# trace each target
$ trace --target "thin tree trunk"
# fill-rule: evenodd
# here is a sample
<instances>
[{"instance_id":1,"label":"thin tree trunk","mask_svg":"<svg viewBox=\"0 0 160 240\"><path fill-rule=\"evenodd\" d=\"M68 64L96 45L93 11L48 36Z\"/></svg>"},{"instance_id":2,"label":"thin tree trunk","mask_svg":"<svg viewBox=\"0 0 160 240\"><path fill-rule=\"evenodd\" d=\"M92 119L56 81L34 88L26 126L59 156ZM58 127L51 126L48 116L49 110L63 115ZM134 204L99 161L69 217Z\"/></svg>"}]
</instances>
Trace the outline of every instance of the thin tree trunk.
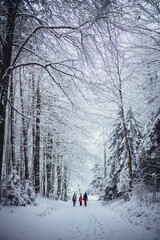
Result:
<instances>
[{"instance_id":1,"label":"thin tree trunk","mask_svg":"<svg viewBox=\"0 0 160 240\"><path fill-rule=\"evenodd\" d=\"M104 178L105 180L107 175L106 162L107 162L106 157L106 142L104 142Z\"/></svg>"},{"instance_id":2,"label":"thin tree trunk","mask_svg":"<svg viewBox=\"0 0 160 240\"><path fill-rule=\"evenodd\" d=\"M6 106L1 103L0 104L0 201L1 199L1 183L2 169L3 153L4 144L4 140L5 124L5 110Z\"/></svg>"},{"instance_id":3,"label":"thin tree trunk","mask_svg":"<svg viewBox=\"0 0 160 240\"><path fill-rule=\"evenodd\" d=\"M16 167L16 163L15 150L15 133L14 118L14 110L12 106L14 106L14 94L13 79L13 71L11 74L11 84L10 89L11 105L12 103L11 110L11 155L13 167L14 168Z\"/></svg>"},{"instance_id":4,"label":"thin tree trunk","mask_svg":"<svg viewBox=\"0 0 160 240\"><path fill-rule=\"evenodd\" d=\"M43 197L47 196L46 195L46 142L44 139L43 144L43 169L42 184L42 189Z\"/></svg>"},{"instance_id":5,"label":"thin tree trunk","mask_svg":"<svg viewBox=\"0 0 160 240\"><path fill-rule=\"evenodd\" d=\"M32 105L33 109L32 116L33 121L32 124L32 138L33 140L32 139L33 143L33 150L32 154L33 158L34 161L35 153L35 134L36 136L35 131L35 79L34 70L32 73L32 95L33 93L32 98Z\"/></svg>"},{"instance_id":6,"label":"thin tree trunk","mask_svg":"<svg viewBox=\"0 0 160 240\"><path fill-rule=\"evenodd\" d=\"M29 171L28 160L29 162L28 157L28 132L26 128L27 128L26 124L26 120L24 116L23 115L22 117L22 125L23 141L23 147L24 155L25 171L25 180L28 180L29 178ZM22 82L21 71L21 66L19 69L19 73L20 89L21 104L22 114L24 115L24 107L23 90Z\"/></svg>"},{"instance_id":7,"label":"thin tree trunk","mask_svg":"<svg viewBox=\"0 0 160 240\"><path fill-rule=\"evenodd\" d=\"M31 160L32 158L31 167L31 175L30 177L33 184L35 180L34 177L34 167L35 151L35 143L36 135L36 131L35 126L36 128L36 123L35 110L36 112L35 106L36 102L34 101L36 101L35 94L35 78L34 69L32 66L32 77L31 81L32 80L31 84L32 88L32 156Z\"/></svg>"},{"instance_id":8,"label":"thin tree trunk","mask_svg":"<svg viewBox=\"0 0 160 240\"><path fill-rule=\"evenodd\" d=\"M36 118L36 131L35 144L35 148L34 165L34 170L35 186L35 192L36 194L40 192L40 90L38 86L37 93L37 104L36 111L37 109Z\"/></svg>"},{"instance_id":9,"label":"thin tree trunk","mask_svg":"<svg viewBox=\"0 0 160 240\"><path fill-rule=\"evenodd\" d=\"M49 197L49 193L51 189L51 166L52 168L51 162L48 162L46 166L47 170L47 197Z\"/></svg>"},{"instance_id":10,"label":"thin tree trunk","mask_svg":"<svg viewBox=\"0 0 160 240\"><path fill-rule=\"evenodd\" d=\"M61 193L61 189L62 179L61 170L62 170L60 162L60 155L57 155L57 193L58 199L60 197Z\"/></svg>"},{"instance_id":11,"label":"thin tree trunk","mask_svg":"<svg viewBox=\"0 0 160 240\"><path fill-rule=\"evenodd\" d=\"M53 141L53 137L49 132L48 134L47 149L47 155L46 153L47 159L47 167L46 165L47 171L47 197L49 197L49 193L52 187L52 178L51 180L52 172L52 149Z\"/></svg>"},{"instance_id":12,"label":"thin tree trunk","mask_svg":"<svg viewBox=\"0 0 160 240\"><path fill-rule=\"evenodd\" d=\"M52 166L52 173L51 177L52 181L52 192L54 195L55 187L55 165L53 161Z\"/></svg>"},{"instance_id":13,"label":"thin tree trunk","mask_svg":"<svg viewBox=\"0 0 160 240\"><path fill-rule=\"evenodd\" d=\"M5 128L5 133L4 140L5 138L4 145L5 150L3 156L3 161L5 162L5 166L6 170L5 168L6 172L5 170L6 175L10 174L10 173L13 168L13 166L11 156L11 117L9 113L10 113L11 107L8 103L6 107L6 111Z\"/></svg>"},{"instance_id":14,"label":"thin tree trunk","mask_svg":"<svg viewBox=\"0 0 160 240\"><path fill-rule=\"evenodd\" d=\"M64 178L63 183L63 200L66 201L67 201L67 179L68 167L65 163L64 167L64 171L63 176Z\"/></svg>"},{"instance_id":15,"label":"thin tree trunk","mask_svg":"<svg viewBox=\"0 0 160 240\"><path fill-rule=\"evenodd\" d=\"M123 125L124 136L125 138L125 143L128 154L128 161L129 177L129 190L131 193L132 189L132 164L131 153L129 145L127 133L125 119L124 112L123 99L122 90L121 83L121 79L119 76L119 87L120 103L121 113Z\"/></svg>"}]
</instances>

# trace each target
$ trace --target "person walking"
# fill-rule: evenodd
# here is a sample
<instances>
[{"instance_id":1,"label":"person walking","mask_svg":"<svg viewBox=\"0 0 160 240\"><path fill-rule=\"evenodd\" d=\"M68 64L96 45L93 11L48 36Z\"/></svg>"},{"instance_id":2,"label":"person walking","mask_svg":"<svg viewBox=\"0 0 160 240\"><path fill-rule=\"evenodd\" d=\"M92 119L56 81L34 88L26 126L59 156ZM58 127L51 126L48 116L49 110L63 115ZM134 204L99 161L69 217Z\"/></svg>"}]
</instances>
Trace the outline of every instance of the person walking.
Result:
<instances>
[{"instance_id":1,"label":"person walking","mask_svg":"<svg viewBox=\"0 0 160 240\"><path fill-rule=\"evenodd\" d=\"M72 198L73 204L73 205L75 208L77 197L75 193L74 194Z\"/></svg>"},{"instance_id":2,"label":"person walking","mask_svg":"<svg viewBox=\"0 0 160 240\"><path fill-rule=\"evenodd\" d=\"M83 197L84 203L85 208L87 205L88 197L86 192Z\"/></svg>"},{"instance_id":3,"label":"person walking","mask_svg":"<svg viewBox=\"0 0 160 240\"><path fill-rule=\"evenodd\" d=\"M82 195L81 193L79 198L80 206L82 206L82 202L83 198L82 199Z\"/></svg>"}]
</instances>

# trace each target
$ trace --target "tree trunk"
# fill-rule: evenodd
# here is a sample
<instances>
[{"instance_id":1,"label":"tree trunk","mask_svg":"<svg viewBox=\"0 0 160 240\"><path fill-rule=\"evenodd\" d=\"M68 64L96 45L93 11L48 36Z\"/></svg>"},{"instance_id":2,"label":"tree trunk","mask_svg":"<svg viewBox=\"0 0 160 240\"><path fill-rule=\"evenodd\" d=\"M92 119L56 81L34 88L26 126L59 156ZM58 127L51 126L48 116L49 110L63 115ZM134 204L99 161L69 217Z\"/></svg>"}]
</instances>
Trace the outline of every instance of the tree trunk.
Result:
<instances>
[{"instance_id":1,"label":"tree trunk","mask_svg":"<svg viewBox=\"0 0 160 240\"><path fill-rule=\"evenodd\" d=\"M17 12L18 6L21 0L8 0L7 3L8 11L6 29L6 35L2 48L2 64L0 64L0 134L0 183L0 194L1 194L1 186L2 166L3 157L4 143L5 123L6 108L7 96L9 85L9 78L10 70L8 70L11 64L12 51L13 45L13 41L15 25L15 21ZM0 195L0 199L1 199L1 195Z\"/></svg>"},{"instance_id":2,"label":"tree trunk","mask_svg":"<svg viewBox=\"0 0 160 240\"><path fill-rule=\"evenodd\" d=\"M12 159L11 160L12 155L11 150L11 118L10 114L9 114L11 110L11 107L8 103L6 107L6 111L5 128L4 144L4 148L5 150L3 154L3 160L5 163L4 168L5 166L5 171L2 173L8 175L9 173L10 175L10 173L13 168Z\"/></svg>"},{"instance_id":3,"label":"tree trunk","mask_svg":"<svg viewBox=\"0 0 160 240\"><path fill-rule=\"evenodd\" d=\"M66 201L67 201L67 179L68 167L65 163L64 167L64 171L63 176L64 177L63 182L63 200Z\"/></svg>"},{"instance_id":4,"label":"tree trunk","mask_svg":"<svg viewBox=\"0 0 160 240\"><path fill-rule=\"evenodd\" d=\"M32 113L32 122L33 120L32 125L32 137L33 145L32 158L34 162L35 152L35 134L36 136L35 131L35 79L34 70L32 73L32 108L33 106Z\"/></svg>"},{"instance_id":5,"label":"tree trunk","mask_svg":"<svg viewBox=\"0 0 160 240\"><path fill-rule=\"evenodd\" d=\"M104 178L105 180L107 175L106 162L106 140L104 143Z\"/></svg>"},{"instance_id":6,"label":"tree trunk","mask_svg":"<svg viewBox=\"0 0 160 240\"><path fill-rule=\"evenodd\" d=\"M50 173L52 173L51 177L52 183L51 182L52 186L52 194L54 194L55 188L55 165L53 161L52 166L52 172Z\"/></svg>"},{"instance_id":7,"label":"tree trunk","mask_svg":"<svg viewBox=\"0 0 160 240\"><path fill-rule=\"evenodd\" d=\"M61 172L62 168L61 170L60 157L61 159L60 155L57 155L57 193L58 199L60 197L61 193L61 187L62 179Z\"/></svg>"},{"instance_id":8,"label":"tree trunk","mask_svg":"<svg viewBox=\"0 0 160 240\"><path fill-rule=\"evenodd\" d=\"M52 168L51 162L48 162L46 166L47 170L47 197L49 197L49 193L51 189L51 166Z\"/></svg>"},{"instance_id":9,"label":"tree trunk","mask_svg":"<svg viewBox=\"0 0 160 240\"><path fill-rule=\"evenodd\" d=\"M11 80L10 91L11 105L12 103L11 110L11 137L10 135L11 139L11 156L13 167L14 168L16 167L16 163L15 150L15 134L14 119L14 110L12 106L14 106L14 94L13 79L13 71L11 74Z\"/></svg>"},{"instance_id":10,"label":"tree trunk","mask_svg":"<svg viewBox=\"0 0 160 240\"><path fill-rule=\"evenodd\" d=\"M28 156L28 135L26 120L24 116L23 115L22 118L22 125L23 141L23 147L24 155L25 171L25 180L28 180L29 178L29 170L28 161L29 163ZM22 114L24 115L24 104L23 93L23 89L21 75L21 66L19 69L19 74L20 88L21 104Z\"/></svg>"},{"instance_id":11,"label":"tree trunk","mask_svg":"<svg viewBox=\"0 0 160 240\"><path fill-rule=\"evenodd\" d=\"M35 147L36 131L36 116L34 115L36 115L35 111L36 112L35 106L36 102L35 91L35 78L34 69L32 66L32 76L31 80L32 94L32 121L31 119L32 123L31 122L32 126L32 152L31 169L31 173L30 177L33 184L35 182L34 175L34 163L35 155L35 151L36 145ZM42 185L42 189L44 186L45 185Z\"/></svg>"},{"instance_id":12,"label":"tree trunk","mask_svg":"<svg viewBox=\"0 0 160 240\"><path fill-rule=\"evenodd\" d=\"M121 117L122 115L123 128L125 140L125 143L128 154L128 161L129 177L129 190L131 193L132 189L132 164L131 153L129 145L127 133L125 119L124 112L123 99L122 92L121 79L119 76L119 89L120 101Z\"/></svg>"},{"instance_id":13,"label":"tree trunk","mask_svg":"<svg viewBox=\"0 0 160 240\"><path fill-rule=\"evenodd\" d=\"M36 129L35 144L35 148L34 165L34 171L35 187L35 192L36 194L40 192L40 90L38 86L37 93L37 102L36 111L37 109L36 118Z\"/></svg>"},{"instance_id":14,"label":"tree trunk","mask_svg":"<svg viewBox=\"0 0 160 240\"><path fill-rule=\"evenodd\" d=\"M44 139L43 144L43 169L42 184L42 192L44 198L46 195L46 142Z\"/></svg>"},{"instance_id":15,"label":"tree trunk","mask_svg":"<svg viewBox=\"0 0 160 240\"><path fill-rule=\"evenodd\" d=\"M47 159L47 167L46 165L47 171L47 197L49 197L49 193L52 187L52 178L51 180L52 172L52 150L53 142L53 138L52 134L48 133L47 149L47 155L46 153Z\"/></svg>"},{"instance_id":16,"label":"tree trunk","mask_svg":"<svg viewBox=\"0 0 160 240\"><path fill-rule=\"evenodd\" d=\"M0 103L0 134L1 132L0 137L0 201L1 199L1 184L2 168L3 152L4 143L4 139L5 123L5 110L6 106L4 104Z\"/></svg>"}]
</instances>

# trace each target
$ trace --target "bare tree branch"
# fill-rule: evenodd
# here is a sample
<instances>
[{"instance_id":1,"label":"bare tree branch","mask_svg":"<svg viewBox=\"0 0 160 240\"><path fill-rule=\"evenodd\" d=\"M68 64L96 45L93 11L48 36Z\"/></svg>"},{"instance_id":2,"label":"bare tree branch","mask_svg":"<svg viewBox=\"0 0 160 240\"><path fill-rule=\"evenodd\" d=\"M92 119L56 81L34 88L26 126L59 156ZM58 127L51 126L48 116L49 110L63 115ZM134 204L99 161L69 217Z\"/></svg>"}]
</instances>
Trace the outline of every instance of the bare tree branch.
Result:
<instances>
[{"instance_id":1,"label":"bare tree branch","mask_svg":"<svg viewBox=\"0 0 160 240\"><path fill-rule=\"evenodd\" d=\"M20 112L14 107L9 99L7 99L7 101L10 105L17 113L25 118L30 120L32 118L25 115Z\"/></svg>"}]
</instances>

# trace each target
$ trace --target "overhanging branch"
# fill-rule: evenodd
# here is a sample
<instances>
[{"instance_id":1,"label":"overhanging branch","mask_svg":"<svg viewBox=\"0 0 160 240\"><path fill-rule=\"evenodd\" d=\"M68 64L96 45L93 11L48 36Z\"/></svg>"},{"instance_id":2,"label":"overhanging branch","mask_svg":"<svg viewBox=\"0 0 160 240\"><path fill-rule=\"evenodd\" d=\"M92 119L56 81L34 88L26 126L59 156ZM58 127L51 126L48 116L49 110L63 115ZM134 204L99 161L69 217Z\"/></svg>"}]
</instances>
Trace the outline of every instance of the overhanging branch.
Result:
<instances>
[{"instance_id":1,"label":"overhanging branch","mask_svg":"<svg viewBox=\"0 0 160 240\"><path fill-rule=\"evenodd\" d=\"M9 99L7 99L7 100L10 105L17 113L25 118L26 118L30 120L32 118L25 115L20 112L14 107Z\"/></svg>"}]
</instances>

